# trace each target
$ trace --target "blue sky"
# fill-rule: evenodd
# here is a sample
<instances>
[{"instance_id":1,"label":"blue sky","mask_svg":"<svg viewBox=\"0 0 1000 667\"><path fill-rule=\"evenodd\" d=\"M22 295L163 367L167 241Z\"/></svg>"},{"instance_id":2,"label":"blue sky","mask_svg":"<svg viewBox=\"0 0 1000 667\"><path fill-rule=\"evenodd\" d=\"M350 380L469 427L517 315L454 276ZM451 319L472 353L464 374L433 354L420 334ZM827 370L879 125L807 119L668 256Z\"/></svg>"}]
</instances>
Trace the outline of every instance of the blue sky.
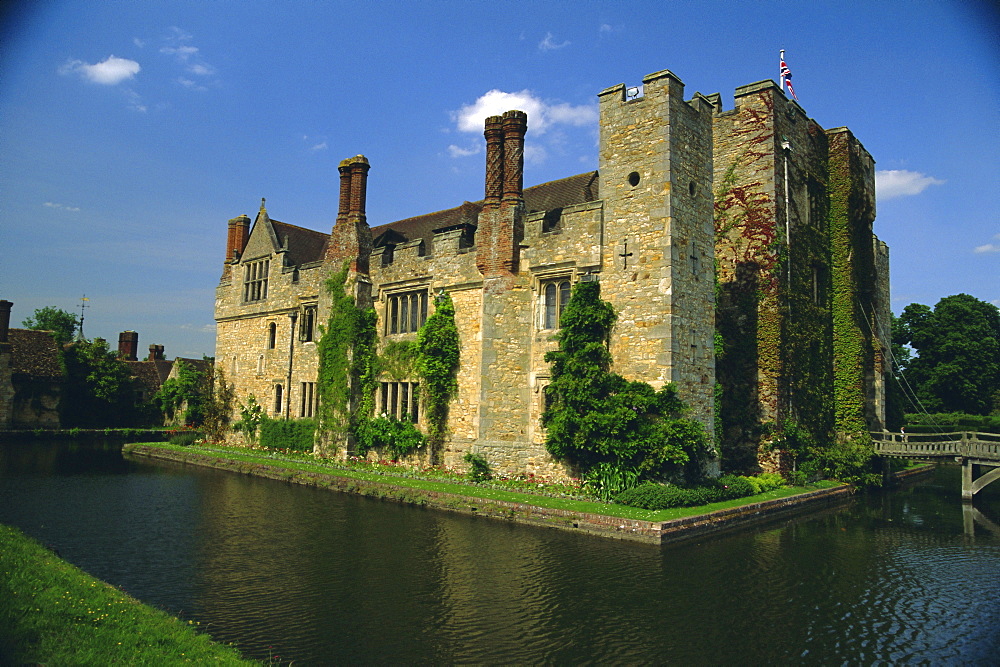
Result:
<instances>
[{"instance_id":1,"label":"blue sky","mask_svg":"<svg viewBox=\"0 0 1000 667\"><path fill-rule=\"evenodd\" d=\"M214 354L213 293L221 272L228 219L244 213L253 216L264 196L272 219L328 232L337 214L338 161L363 152L371 162L367 213L373 226L483 197L482 115L516 106L530 113L525 186L597 168L596 94L617 82L636 86L647 73L670 68L686 85L686 94L720 92L728 109L736 86L778 76L778 50L784 47L801 105L823 127L849 126L876 159L879 176L877 234L891 246L893 310L963 292L1000 305L1000 222L996 212L1000 165L1000 36L996 12L978 2L643 2L315 2L297 1L50 2L4 3L0 31L0 297L14 302L13 325L47 305L78 312L82 294L90 298L84 332L116 342L119 330L138 330L141 348L164 343L168 357Z\"/></svg>"}]
</instances>

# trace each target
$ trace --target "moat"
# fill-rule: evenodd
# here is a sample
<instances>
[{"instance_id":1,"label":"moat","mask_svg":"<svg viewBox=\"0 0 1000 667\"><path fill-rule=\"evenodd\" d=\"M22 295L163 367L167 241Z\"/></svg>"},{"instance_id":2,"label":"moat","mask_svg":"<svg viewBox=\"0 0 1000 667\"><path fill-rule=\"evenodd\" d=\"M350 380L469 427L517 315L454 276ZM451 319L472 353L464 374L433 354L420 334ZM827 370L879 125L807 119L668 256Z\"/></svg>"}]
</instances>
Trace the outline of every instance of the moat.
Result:
<instances>
[{"instance_id":1,"label":"moat","mask_svg":"<svg viewBox=\"0 0 1000 667\"><path fill-rule=\"evenodd\" d=\"M793 661L810 664L909 663L992 664L1000 647L1000 491L988 487L974 503L986 521L964 524L957 467L940 467L932 479L896 492L857 497L844 507L786 522L702 541L662 547L623 542L415 508L201 468L169 466L122 459L118 448L11 442L0 444L0 522L18 526L84 569L151 604L198 622L218 640L236 642L248 657L305 663L634 663L755 664Z\"/></svg>"}]
</instances>

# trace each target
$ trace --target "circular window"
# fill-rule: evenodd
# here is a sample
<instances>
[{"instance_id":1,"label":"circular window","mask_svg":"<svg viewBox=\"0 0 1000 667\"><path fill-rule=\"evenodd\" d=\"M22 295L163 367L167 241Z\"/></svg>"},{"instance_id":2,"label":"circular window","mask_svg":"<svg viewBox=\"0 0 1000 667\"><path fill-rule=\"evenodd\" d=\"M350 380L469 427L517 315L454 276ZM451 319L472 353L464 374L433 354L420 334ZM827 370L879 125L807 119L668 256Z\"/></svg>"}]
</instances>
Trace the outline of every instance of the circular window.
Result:
<instances>
[{"instance_id":1,"label":"circular window","mask_svg":"<svg viewBox=\"0 0 1000 667\"><path fill-rule=\"evenodd\" d=\"M640 176L638 172L633 172L628 175L628 181L631 186L634 187L638 185L640 181Z\"/></svg>"}]
</instances>

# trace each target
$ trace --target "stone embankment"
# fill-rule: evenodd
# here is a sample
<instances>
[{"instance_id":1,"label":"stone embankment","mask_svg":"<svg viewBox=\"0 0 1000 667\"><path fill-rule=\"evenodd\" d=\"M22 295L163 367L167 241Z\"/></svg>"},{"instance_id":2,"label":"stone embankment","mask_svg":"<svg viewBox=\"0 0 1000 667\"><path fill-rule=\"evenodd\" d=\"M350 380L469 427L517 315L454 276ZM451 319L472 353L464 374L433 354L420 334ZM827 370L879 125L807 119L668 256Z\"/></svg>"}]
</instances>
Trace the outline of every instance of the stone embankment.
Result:
<instances>
[{"instance_id":1,"label":"stone embankment","mask_svg":"<svg viewBox=\"0 0 1000 667\"><path fill-rule=\"evenodd\" d=\"M392 483L364 480L328 474L288 469L279 465L252 463L199 452L170 450L151 445L126 445L124 452L132 455L179 463L213 468L413 505L439 509L539 526L545 526L611 538L658 544L682 541L780 519L806 512L842 504L848 501L853 489L846 485L813 491L789 497L764 501L666 521L647 521L535 506L528 504L413 488Z\"/></svg>"}]
</instances>

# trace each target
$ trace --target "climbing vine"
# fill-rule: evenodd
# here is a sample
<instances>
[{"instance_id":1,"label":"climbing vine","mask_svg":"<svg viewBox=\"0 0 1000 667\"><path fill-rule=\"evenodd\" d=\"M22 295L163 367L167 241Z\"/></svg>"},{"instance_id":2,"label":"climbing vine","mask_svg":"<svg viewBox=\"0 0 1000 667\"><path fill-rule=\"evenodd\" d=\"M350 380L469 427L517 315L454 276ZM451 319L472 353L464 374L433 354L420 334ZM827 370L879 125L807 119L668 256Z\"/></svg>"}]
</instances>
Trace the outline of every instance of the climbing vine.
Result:
<instances>
[{"instance_id":1,"label":"climbing vine","mask_svg":"<svg viewBox=\"0 0 1000 667\"><path fill-rule=\"evenodd\" d=\"M433 452L438 452L443 445L447 430L448 406L457 387L456 375L459 365L460 351L458 331L456 326L454 305L449 295L443 293L435 298L435 311L418 331L416 344L417 352L415 364L422 381L422 389L428 426L428 438Z\"/></svg>"},{"instance_id":2,"label":"climbing vine","mask_svg":"<svg viewBox=\"0 0 1000 667\"><path fill-rule=\"evenodd\" d=\"M328 442L348 442L371 416L374 410L375 371L376 317L374 309L363 309L358 307L353 296L347 288L347 265L325 283L331 298L331 311L317 346L319 361L317 388L319 399L318 421L322 437Z\"/></svg>"},{"instance_id":3,"label":"climbing vine","mask_svg":"<svg viewBox=\"0 0 1000 667\"><path fill-rule=\"evenodd\" d=\"M725 471L751 471L759 465L762 453L774 452L768 465L793 466L797 458L774 444L793 441L784 431L790 423L807 430L814 441L826 441L832 428L831 333L829 302L829 240L823 224L822 194L811 183L827 180L820 160L808 166L810 228L804 228L791 245L779 220L780 211L772 195L776 164L774 149L777 117L770 94L759 94L742 105L726 139L735 147L735 155L718 182L714 202L717 261L717 334L723 341L716 361L717 393L717 439ZM825 135L811 123L807 128L808 137L799 137L807 152L825 154ZM797 199L790 197L785 213L801 224L807 216L796 211ZM782 157L792 161L793 153Z\"/></svg>"},{"instance_id":4,"label":"climbing vine","mask_svg":"<svg viewBox=\"0 0 1000 667\"><path fill-rule=\"evenodd\" d=\"M685 409L672 384L657 391L647 383L627 380L610 371L611 361L608 340L617 317L611 304L601 299L599 282L590 281L576 283L560 320L559 349L548 353L544 359L551 363L552 379L546 390L547 406L541 418L547 430L546 447L553 456L577 466L609 495L645 479L661 479L685 473L688 478L698 477L710 449L702 424L683 416Z\"/></svg>"},{"instance_id":5,"label":"climbing vine","mask_svg":"<svg viewBox=\"0 0 1000 667\"><path fill-rule=\"evenodd\" d=\"M168 423L200 424L204 416L205 405L211 398L211 389L207 375L195 366L178 359L175 363L176 375L164 381L153 400L159 407ZM178 414L182 408L184 414Z\"/></svg>"},{"instance_id":6,"label":"climbing vine","mask_svg":"<svg viewBox=\"0 0 1000 667\"><path fill-rule=\"evenodd\" d=\"M865 417L865 365L866 347L864 334L857 323L865 317L856 288L858 275L865 267L857 266L868 253L854 251L859 241L853 237L851 221L852 208L857 208L858 185L855 181L859 168L852 164L853 156L845 133L830 139L830 176L828 186L830 207L829 216L832 262L832 290L833 348L834 362L833 383L836 431L841 438L848 439L866 434L868 429Z\"/></svg>"}]
</instances>

